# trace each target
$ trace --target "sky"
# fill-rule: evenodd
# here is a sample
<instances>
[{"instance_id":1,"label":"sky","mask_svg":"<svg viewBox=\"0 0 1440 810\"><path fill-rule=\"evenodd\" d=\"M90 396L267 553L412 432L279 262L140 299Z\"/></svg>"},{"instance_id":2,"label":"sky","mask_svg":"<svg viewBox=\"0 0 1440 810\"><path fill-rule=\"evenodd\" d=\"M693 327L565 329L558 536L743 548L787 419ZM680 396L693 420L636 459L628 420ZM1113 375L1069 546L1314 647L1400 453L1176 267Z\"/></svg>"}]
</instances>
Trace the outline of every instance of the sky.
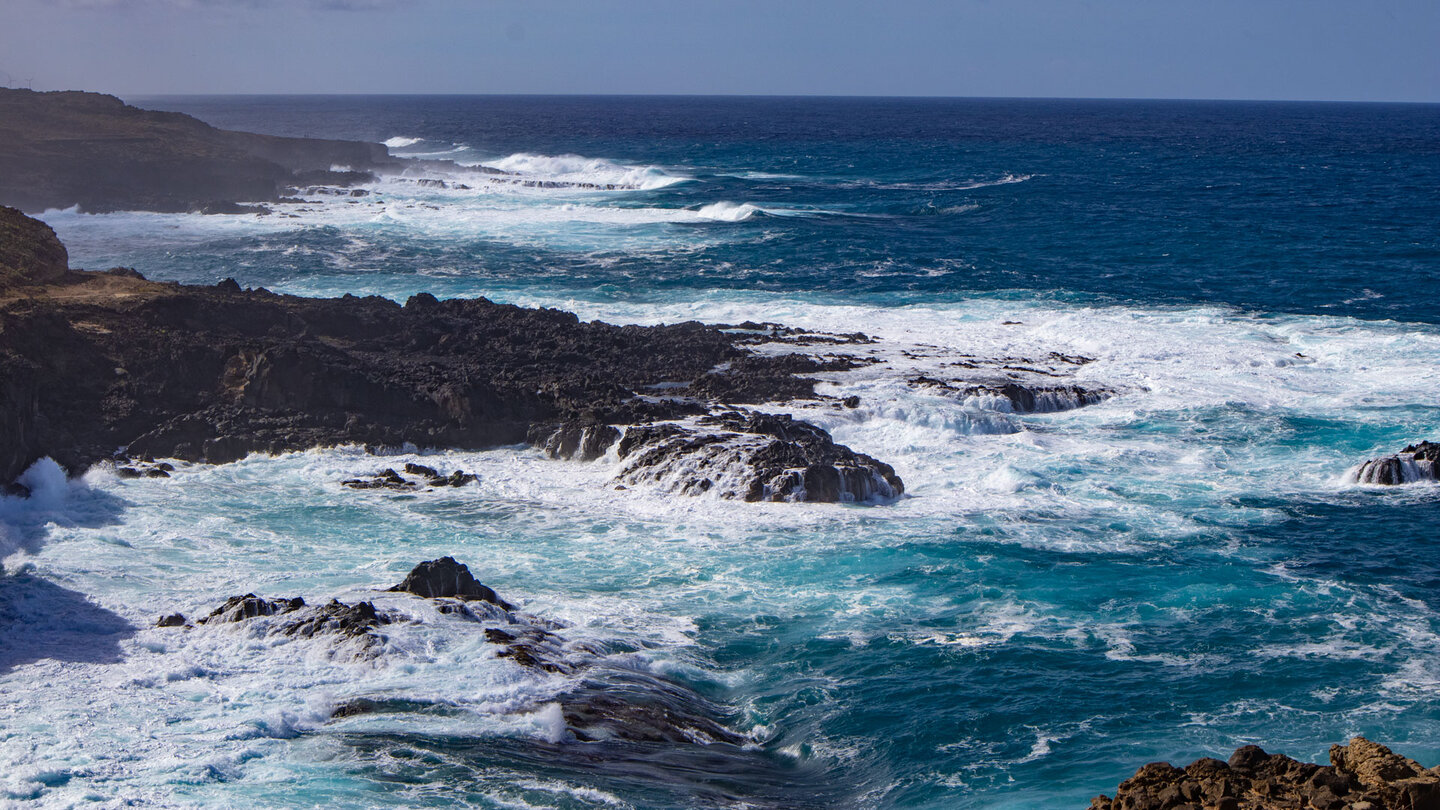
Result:
<instances>
[{"instance_id":1,"label":"sky","mask_svg":"<svg viewBox=\"0 0 1440 810\"><path fill-rule=\"evenodd\" d=\"M0 85L44 90L85 88L124 96L199 93L403 93L722 94L1276 99L1440 102L1440 0L443 0L0 0Z\"/></svg>"}]
</instances>

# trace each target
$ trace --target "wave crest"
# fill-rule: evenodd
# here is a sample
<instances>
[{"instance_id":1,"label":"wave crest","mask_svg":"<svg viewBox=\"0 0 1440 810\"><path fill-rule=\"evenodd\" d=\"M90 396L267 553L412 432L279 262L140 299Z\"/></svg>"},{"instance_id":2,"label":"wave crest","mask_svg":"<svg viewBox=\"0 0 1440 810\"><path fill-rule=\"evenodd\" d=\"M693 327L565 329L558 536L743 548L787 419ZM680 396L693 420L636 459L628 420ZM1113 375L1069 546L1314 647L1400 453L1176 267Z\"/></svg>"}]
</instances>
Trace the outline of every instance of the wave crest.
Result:
<instances>
[{"instance_id":1,"label":"wave crest","mask_svg":"<svg viewBox=\"0 0 1440 810\"><path fill-rule=\"evenodd\" d=\"M701 207L696 213L699 218L708 220L728 222L740 222L748 220L761 213L763 209L748 203L734 203L726 201L721 201Z\"/></svg>"},{"instance_id":2,"label":"wave crest","mask_svg":"<svg viewBox=\"0 0 1440 810\"><path fill-rule=\"evenodd\" d=\"M531 179L584 186L595 186L642 190L653 190L684 182L690 178L670 174L656 166L629 166L602 158L589 158L574 154L551 156L529 153L516 153L506 157L486 162L481 165Z\"/></svg>"}]
</instances>

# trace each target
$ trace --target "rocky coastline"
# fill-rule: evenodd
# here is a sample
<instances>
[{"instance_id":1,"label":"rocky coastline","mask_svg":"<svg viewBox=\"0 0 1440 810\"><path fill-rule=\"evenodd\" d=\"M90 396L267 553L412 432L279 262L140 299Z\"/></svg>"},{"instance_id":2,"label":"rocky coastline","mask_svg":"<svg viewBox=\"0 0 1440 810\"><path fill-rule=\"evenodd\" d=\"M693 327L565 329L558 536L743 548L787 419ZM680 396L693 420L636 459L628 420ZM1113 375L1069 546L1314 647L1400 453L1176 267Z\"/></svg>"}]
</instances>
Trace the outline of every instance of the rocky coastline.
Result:
<instances>
[{"instance_id":1,"label":"rocky coastline","mask_svg":"<svg viewBox=\"0 0 1440 810\"><path fill-rule=\"evenodd\" d=\"M13 209L0 209L5 238L0 263L0 482L11 482L36 460L49 455L73 475L106 460L135 475L167 475L157 457L225 464L248 455L342 445L476 450L530 442L559 458L594 459L618 443L630 479L673 479L695 469L694 454L729 446L728 466L746 483L725 489L721 496L751 500L867 501L898 498L904 485L889 465L834 443L825 431L801 421L744 412L738 405L818 398L808 372L843 368L846 361L751 351L747 332L691 323L644 327L581 322L573 313L496 304L484 299L441 301L422 293L401 304L380 297L309 299L243 288L229 279L209 288L150 282L134 270L69 271L63 247L49 227ZM701 473L678 490L696 493L710 489ZM632 426L626 442L616 426Z\"/></svg>"}]
</instances>

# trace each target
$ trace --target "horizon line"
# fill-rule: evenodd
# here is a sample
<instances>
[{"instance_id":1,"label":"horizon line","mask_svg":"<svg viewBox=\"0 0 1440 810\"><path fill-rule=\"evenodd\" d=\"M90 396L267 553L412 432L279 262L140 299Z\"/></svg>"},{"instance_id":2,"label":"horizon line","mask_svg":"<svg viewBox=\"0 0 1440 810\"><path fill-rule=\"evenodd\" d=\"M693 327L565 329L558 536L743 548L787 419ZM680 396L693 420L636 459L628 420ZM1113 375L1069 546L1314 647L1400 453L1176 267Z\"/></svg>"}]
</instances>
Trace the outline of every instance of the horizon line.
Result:
<instances>
[{"instance_id":1,"label":"horizon line","mask_svg":"<svg viewBox=\"0 0 1440 810\"><path fill-rule=\"evenodd\" d=\"M122 94L134 98L281 97L519 97L542 98L684 98L763 99L914 100L989 101L1101 101L1180 102L1284 103L1291 104L1396 104L1438 106L1440 100L1321 98L1206 97L1196 96L1157 97L1153 96L1050 96L887 94L803 93L658 93L636 92L571 93L503 91L471 92L424 91L316 91L310 92L143 92ZM122 96L120 92L80 91ZM69 92L65 91L34 91L39 92Z\"/></svg>"}]
</instances>

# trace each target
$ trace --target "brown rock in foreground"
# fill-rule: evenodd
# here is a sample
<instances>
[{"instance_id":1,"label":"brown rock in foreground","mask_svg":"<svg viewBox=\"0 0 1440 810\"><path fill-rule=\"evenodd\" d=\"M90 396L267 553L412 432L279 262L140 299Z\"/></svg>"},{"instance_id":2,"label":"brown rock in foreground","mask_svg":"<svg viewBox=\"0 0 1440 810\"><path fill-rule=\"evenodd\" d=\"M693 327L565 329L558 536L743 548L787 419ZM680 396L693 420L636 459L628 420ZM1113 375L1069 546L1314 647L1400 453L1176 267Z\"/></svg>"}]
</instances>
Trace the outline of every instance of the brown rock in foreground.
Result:
<instances>
[{"instance_id":1,"label":"brown rock in foreground","mask_svg":"<svg viewBox=\"0 0 1440 810\"><path fill-rule=\"evenodd\" d=\"M1255 745L1237 749L1227 762L1205 757L1180 770L1166 763L1151 763L1140 768L1133 777L1121 783L1114 797L1100 796L1091 801L1090 810L1440 810L1440 768L1429 769L1361 736L1344 745L1331 746L1329 766L1300 762L1284 755L1270 755Z\"/></svg>"}]
</instances>

